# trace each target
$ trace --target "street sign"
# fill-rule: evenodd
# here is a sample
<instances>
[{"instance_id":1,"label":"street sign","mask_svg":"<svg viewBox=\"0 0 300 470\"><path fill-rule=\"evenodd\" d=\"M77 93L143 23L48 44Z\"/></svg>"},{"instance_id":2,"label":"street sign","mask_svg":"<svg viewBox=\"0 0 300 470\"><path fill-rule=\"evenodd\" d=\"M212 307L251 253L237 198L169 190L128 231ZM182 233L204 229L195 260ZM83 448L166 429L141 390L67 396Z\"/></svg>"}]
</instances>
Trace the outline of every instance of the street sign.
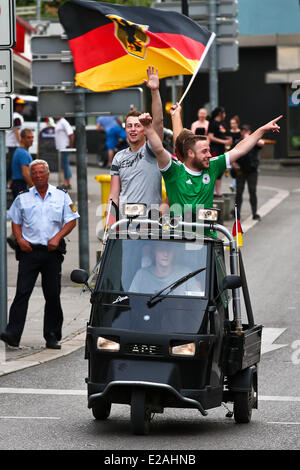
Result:
<instances>
[{"instance_id":1,"label":"street sign","mask_svg":"<svg viewBox=\"0 0 300 470\"><path fill-rule=\"evenodd\" d=\"M69 86L74 85L74 80L75 72L71 58L66 58L65 60L63 59L38 59L32 61L32 82L34 86L49 86L62 85ZM218 69L221 71L233 71L238 69L238 42L235 40L231 41L217 41L218 63ZM209 64L208 60L210 53L209 51L200 69L200 72L207 71L209 67L208 64Z\"/></svg>"},{"instance_id":2,"label":"street sign","mask_svg":"<svg viewBox=\"0 0 300 470\"><path fill-rule=\"evenodd\" d=\"M126 88L109 92L91 92L87 90L85 94L86 108L86 114L91 115L108 114L108 112L113 115L120 114L127 114L132 104L138 110L143 111L143 92L142 88L136 87ZM39 108L41 117L43 118L51 116L55 117L60 116L75 116L75 93L71 91L59 90L41 90L39 94Z\"/></svg>"},{"instance_id":3,"label":"street sign","mask_svg":"<svg viewBox=\"0 0 300 470\"><path fill-rule=\"evenodd\" d=\"M12 102L12 97L10 96L3 96L5 97L0 97L0 130L12 129L12 123L13 125L12 118L13 114L12 109L13 109Z\"/></svg>"},{"instance_id":4,"label":"street sign","mask_svg":"<svg viewBox=\"0 0 300 470\"><path fill-rule=\"evenodd\" d=\"M0 94L13 93L13 72L12 49L0 49Z\"/></svg>"},{"instance_id":5,"label":"street sign","mask_svg":"<svg viewBox=\"0 0 300 470\"><path fill-rule=\"evenodd\" d=\"M237 37L239 32L238 25L238 20L234 19L221 18L217 18L216 21L216 30L215 32L218 38L220 38L225 37L223 38ZM197 23L201 26L206 28L209 29L209 23L206 19L201 21L197 21Z\"/></svg>"},{"instance_id":6,"label":"street sign","mask_svg":"<svg viewBox=\"0 0 300 470\"><path fill-rule=\"evenodd\" d=\"M44 60L42 59L32 60L32 84L35 86L43 86L68 85L72 86L74 83L75 70L74 69L72 59L68 61L64 61L63 59L50 59Z\"/></svg>"},{"instance_id":7,"label":"street sign","mask_svg":"<svg viewBox=\"0 0 300 470\"><path fill-rule=\"evenodd\" d=\"M234 40L232 41L217 41L217 63L218 71L222 72L223 71L234 71L238 70L239 64L239 52L238 41ZM209 72L209 65L210 55L211 51L209 51L200 68L199 72Z\"/></svg>"},{"instance_id":8,"label":"street sign","mask_svg":"<svg viewBox=\"0 0 300 470\"><path fill-rule=\"evenodd\" d=\"M188 1L189 17L194 20L209 19L209 1ZM238 0L222 0L216 2L216 16L230 18L238 16ZM152 8L160 9L166 11L174 11L180 13L182 12L181 1L173 2L169 2L162 2L164 3L156 2L152 4Z\"/></svg>"},{"instance_id":9,"label":"street sign","mask_svg":"<svg viewBox=\"0 0 300 470\"><path fill-rule=\"evenodd\" d=\"M41 35L31 36L31 50L33 55L58 55L66 53L70 54L71 53L68 45L67 36L51 35L52 36Z\"/></svg>"},{"instance_id":10,"label":"street sign","mask_svg":"<svg viewBox=\"0 0 300 470\"><path fill-rule=\"evenodd\" d=\"M16 41L15 16L15 0L0 0L0 48L10 48L16 45Z\"/></svg>"}]
</instances>

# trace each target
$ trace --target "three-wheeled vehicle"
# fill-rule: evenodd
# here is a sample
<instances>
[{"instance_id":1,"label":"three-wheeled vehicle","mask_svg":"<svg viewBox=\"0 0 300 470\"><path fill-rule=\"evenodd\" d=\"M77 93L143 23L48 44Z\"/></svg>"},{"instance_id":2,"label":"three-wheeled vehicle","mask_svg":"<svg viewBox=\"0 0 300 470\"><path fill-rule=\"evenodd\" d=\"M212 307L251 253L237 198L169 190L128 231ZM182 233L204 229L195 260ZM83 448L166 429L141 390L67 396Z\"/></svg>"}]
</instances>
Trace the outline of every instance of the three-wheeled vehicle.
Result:
<instances>
[{"instance_id":1,"label":"three-wheeled vehicle","mask_svg":"<svg viewBox=\"0 0 300 470\"><path fill-rule=\"evenodd\" d=\"M113 403L130 405L132 426L134 434L148 434L150 421L154 413L162 413L166 407L197 409L204 416L208 414L206 410L233 402L233 411L228 413L239 423L248 423L251 419L252 409L258 407L257 369L260 357L262 327L254 322L243 262L235 240L227 228L217 223L217 210L199 210L197 222L187 222L183 220L155 221L145 218L134 219L141 209L140 205L126 205L125 216L110 228L95 285L91 292L91 313L87 328L86 342L88 405L96 419L101 420L108 418ZM80 269L72 271L71 278L73 282L87 284L88 273ZM206 236L204 230L213 230L222 237ZM245 311L242 316L240 292L243 293ZM229 265L228 274L225 265Z\"/></svg>"}]
</instances>

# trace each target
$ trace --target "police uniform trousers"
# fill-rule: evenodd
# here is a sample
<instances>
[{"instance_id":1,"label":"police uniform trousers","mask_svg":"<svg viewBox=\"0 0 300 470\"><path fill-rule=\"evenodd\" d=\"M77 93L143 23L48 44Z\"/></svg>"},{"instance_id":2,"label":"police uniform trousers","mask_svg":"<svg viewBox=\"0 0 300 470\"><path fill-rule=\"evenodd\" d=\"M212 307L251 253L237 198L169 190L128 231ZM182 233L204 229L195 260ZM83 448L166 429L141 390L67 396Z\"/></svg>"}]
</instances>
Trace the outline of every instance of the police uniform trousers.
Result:
<instances>
[{"instance_id":1,"label":"police uniform trousers","mask_svg":"<svg viewBox=\"0 0 300 470\"><path fill-rule=\"evenodd\" d=\"M46 341L51 340L61 341L62 332L63 314L60 301L61 283L61 268L64 257L59 251L48 251L47 246L37 245L32 245L34 251L30 252L19 251L19 264L16 294L10 309L9 316L9 322L6 328L6 332L12 335L18 340L20 340L24 327L26 318L29 300L39 274L41 272L41 280L42 288L45 300L43 335Z\"/></svg>"}]
</instances>

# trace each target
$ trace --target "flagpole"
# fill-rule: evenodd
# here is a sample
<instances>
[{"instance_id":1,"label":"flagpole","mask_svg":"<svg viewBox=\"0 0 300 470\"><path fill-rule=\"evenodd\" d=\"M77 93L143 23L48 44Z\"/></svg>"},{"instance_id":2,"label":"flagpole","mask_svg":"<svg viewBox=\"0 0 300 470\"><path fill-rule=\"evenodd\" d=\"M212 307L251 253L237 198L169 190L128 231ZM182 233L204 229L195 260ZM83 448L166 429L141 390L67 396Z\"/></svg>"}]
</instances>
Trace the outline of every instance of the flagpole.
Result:
<instances>
[{"instance_id":1,"label":"flagpole","mask_svg":"<svg viewBox=\"0 0 300 470\"><path fill-rule=\"evenodd\" d=\"M210 48L210 47L216 36L216 35L213 31L208 41L205 49L200 59L196 69L194 72L188 85L179 102L180 105L182 103L190 88L202 64Z\"/></svg>"}]
</instances>

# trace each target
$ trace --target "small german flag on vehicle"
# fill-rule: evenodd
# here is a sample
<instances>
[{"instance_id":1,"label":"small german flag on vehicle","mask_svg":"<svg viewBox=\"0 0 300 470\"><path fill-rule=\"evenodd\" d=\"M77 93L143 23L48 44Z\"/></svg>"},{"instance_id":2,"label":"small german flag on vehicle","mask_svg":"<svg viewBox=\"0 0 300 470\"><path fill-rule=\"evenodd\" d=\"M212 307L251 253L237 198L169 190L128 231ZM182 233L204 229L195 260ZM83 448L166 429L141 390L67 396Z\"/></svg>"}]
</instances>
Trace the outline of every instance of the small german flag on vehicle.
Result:
<instances>
[{"instance_id":1,"label":"small german flag on vehicle","mask_svg":"<svg viewBox=\"0 0 300 470\"><path fill-rule=\"evenodd\" d=\"M68 37L70 49L72 53L76 75L75 80L77 86L81 86L94 91L107 91L126 87L143 83L148 65L158 69L160 78L177 75L193 75L199 65L200 58L205 56L215 35L199 25L189 18L179 13L168 11L161 11L153 8L124 6L100 2L76 0L72 0L59 7L59 17Z\"/></svg>"}]
</instances>

